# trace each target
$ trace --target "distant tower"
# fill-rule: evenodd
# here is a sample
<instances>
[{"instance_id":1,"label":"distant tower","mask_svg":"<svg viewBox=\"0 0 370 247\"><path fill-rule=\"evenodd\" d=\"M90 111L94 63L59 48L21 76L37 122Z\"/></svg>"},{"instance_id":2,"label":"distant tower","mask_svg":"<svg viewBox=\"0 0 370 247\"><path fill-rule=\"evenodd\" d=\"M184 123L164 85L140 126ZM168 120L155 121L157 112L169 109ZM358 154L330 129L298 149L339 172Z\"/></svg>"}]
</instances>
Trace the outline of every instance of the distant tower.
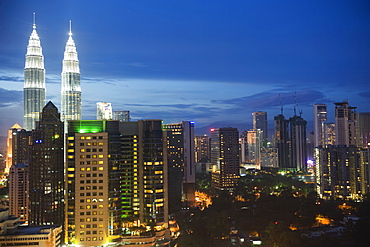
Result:
<instances>
[{"instance_id":1,"label":"distant tower","mask_svg":"<svg viewBox=\"0 0 370 247\"><path fill-rule=\"evenodd\" d=\"M237 184L237 182L240 177L239 167L240 165L239 142L239 131L235 128L221 128L217 129L212 129L211 138L211 162L213 166L212 177L212 186L217 189L222 190L233 190Z\"/></svg>"},{"instance_id":2,"label":"distant tower","mask_svg":"<svg viewBox=\"0 0 370 247\"><path fill-rule=\"evenodd\" d=\"M262 112L258 111L260 112L254 112L252 113L253 117L253 129L255 130L260 129L262 132L263 130L262 137L262 143L264 147L266 147L268 142L268 133L267 116L267 112Z\"/></svg>"},{"instance_id":3,"label":"distant tower","mask_svg":"<svg viewBox=\"0 0 370 247\"><path fill-rule=\"evenodd\" d=\"M65 179L64 158L64 138L63 124L60 120L60 115L57 109L53 103L49 101L43 109L40 120L37 124L36 128L32 132L32 144L30 153L29 170L29 188L30 186L29 197L30 202L29 209L29 221L30 225L54 225L52 224L64 225L64 195Z\"/></svg>"},{"instance_id":4,"label":"distant tower","mask_svg":"<svg viewBox=\"0 0 370 247\"><path fill-rule=\"evenodd\" d=\"M208 135L205 135L201 136L196 136L194 137L195 147L194 146L195 152L195 161L198 162L208 162L210 159L210 139Z\"/></svg>"},{"instance_id":5,"label":"distant tower","mask_svg":"<svg viewBox=\"0 0 370 247\"><path fill-rule=\"evenodd\" d=\"M358 113L357 118L357 145L358 147L362 147L364 148L369 147L370 141L370 112L366 112L362 113Z\"/></svg>"},{"instance_id":6,"label":"distant tower","mask_svg":"<svg viewBox=\"0 0 370 247\"><path fill-rule=\"evenodd\" d=\"M98 102L96 103L97 107L97 120L112 120L112 107L111 103L103 102Z\"/></svg>"},{"instance_id":7,"label":"distant tower","mask_svg":"<svg viewBox=\"0 0 370 247\"><path fill-rule=\"evenodd\" d=\"M285 119L285 118L282 114L278 114L280 115L274 117L275 127L275 145L278 151L278 166L281 168L294 168L291 166L290 159L290 144L291 146L288 127L289 125L289 120Z\"/></svg>"},{"instance_id":8,"label":"distant tower","mask_svg":"<svg viewBox=\"0 0 370 247\"><path fill-rule=\"evenodd\" d=\"M345 102L335 103L335 116L336 126L335 124L336 132L336 145L344 145L348 146L352 145L356 145L356 110L355 112L356 107L353 107L349 106L347 101L343 101Z\"/></svg>"},{"instance_id":9,"label":"distant tower","mask_svg":"<svg viewBox=\"0 0 370 247\"><path fill-rule=\"evenodd\" d=\"M27 130L31 130L35 128L35 124L39 119L39 114L42 110L45 105L46 90L45 83L45 79L44 58L42 54L42 49L39 37L36 31L35 16L35 12L34 14L33 31L32 31L27 48L27 52L25 60L24 77L24 128Z\"/></svg>"},{"instance_id":10,"label":"distant tower","mask_svg":"<svg viewBox=\"0 0 370 247\"><path fill-rule=\"evenodd\" d=\"M314 104L313 107L313 112L314 136L314 147L318 147L320 145L324 145L324 124L327 120L327 108L326 104Z\"/></svg>"},{"instance_id":11,"label":"distant tower","mask_svg":"<svg viewBox=\"0 0 370 247\"><path fill-rule=\"evenodd\" d=\"M21 130L22 128L19 124L15 123L8 131L7 144L6 156L5 161L5 168L4 173L8 174L11 166L13 165L13 155L14 151L13 146L13 139L14 133Z\"/></svg>"},{"instance_id":12,"label":"distant tower","mask_svg":"<svg viewBox=\"0 0 370 247\"><path fill-rule=\"evenodd\" d=\"M28 212L29 202L28 193L29 189L28 184L29 186L28 180L29 176L28 175L28 164L20 163L12 165L10 170L9 177L9 208L10 214L20 218L21 221L28 223Z\"/></svg>"},{"instance_id":13,"label":"distant tower","mask_svg":"<svg viewBox=\"0 0 370 247\"><path fill-rule=\"evenodd\" d=\"M113 119L115 120L119 120L121 122L130 122L130 111L124 110L117 110L119 111L114 111L113 114Z\"/></svg>"},{"instance_id":14,"label":"distant tower","mask_svg":"<svg viewBox=\"0 0 370 247\"><path fill-rule=\"evenodd\" d=\"M297 116L295 115L289 119L290 127L291 150L291 166L301 171L306 171L307 165L307 159L306 136L306 129L307 121L304 120L301 116Z\"/></svg>"},{"instance_id":15,"label":"distant tower","mask_svg":"<svg viewBox=\"0 0 370 247\"><path fill-rule=\"evenodd\" d=\"M78 57L75 44L72 36L71 25L70 21L70 28L69 37L65 49L63 62L62 75L61 102L61 120L65 122L69 120L81 120L81 96L80 77L80 73Z\"/></svg>"}]
</instances>

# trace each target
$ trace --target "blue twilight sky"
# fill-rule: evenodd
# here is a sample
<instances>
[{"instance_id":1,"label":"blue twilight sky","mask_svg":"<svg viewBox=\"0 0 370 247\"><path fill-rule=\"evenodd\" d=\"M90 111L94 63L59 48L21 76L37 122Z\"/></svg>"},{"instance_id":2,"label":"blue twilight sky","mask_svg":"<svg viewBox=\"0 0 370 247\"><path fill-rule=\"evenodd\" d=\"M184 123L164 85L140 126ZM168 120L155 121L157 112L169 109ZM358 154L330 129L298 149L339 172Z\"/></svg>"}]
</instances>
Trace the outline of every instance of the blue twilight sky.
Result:
<instances>
[{"instance_id":1,"label":"blue twilight sky","mask_svg":"<svg viewBox=\"0 0 370 247\"><path fill-rule=\"evenodd\" d=\"M133 120L154 118L163 119L165 123L174 123L186 120L195 121L197 129L209 125L216 127L238 126L240 131L251 128L252 111L267 111L271 129L273 117L280 113L279 94L284 108L284 115L288 118L293 116L294 94L296 94L298 109L303 111L303 118L312 122L312 103L325 103L329 105L329 118L333 118L333 102L348 100L351 106L358 106L358 112L370 111L370 2L366 0L240 0L236 1L150 0L108 0L47 1L33 0L0 0L0 135L5 135L5 131L16 122L23 124L23 69L27 43L32 30L33 12L36 12L37 31L41 40L46 69L47 99L60 106L61 65L71 19L73 35L80 59L83 112L83 119L95 119L97 101L112 102L114 110L130 110Z\"/></svg>"}]
</instances>

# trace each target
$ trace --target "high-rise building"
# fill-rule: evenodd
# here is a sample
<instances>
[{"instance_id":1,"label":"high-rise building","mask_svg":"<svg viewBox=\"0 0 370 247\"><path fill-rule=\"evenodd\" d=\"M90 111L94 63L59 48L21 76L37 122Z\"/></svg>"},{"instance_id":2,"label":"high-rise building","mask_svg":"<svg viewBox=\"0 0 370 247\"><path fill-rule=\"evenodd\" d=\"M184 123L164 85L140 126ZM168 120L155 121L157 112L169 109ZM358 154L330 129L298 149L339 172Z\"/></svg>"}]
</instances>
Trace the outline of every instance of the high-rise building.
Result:
<instances>
[{"instance_id":1,"label":"high-rise building","mask_svg":"<svg viewBox=\"0 0 370 247\"><path fill-rule=\"evenodd\" d=\"M356 133L357 131L357 146L365 148L370 146L370 112L366 112L362 113L358 113L357 118L357 128Z\"/></svg>"},{"instance_id":2,"label":"high-rise building","mask_svg":"<svg viewBox=\"0 0 370 247\"><path fill-rule=\"evenodd\" d=\"M23 163L28 163L29 159L30 151L30 146L32 142L32 131L27 131L23 129L19 131L13 131L12 145L13 147L12 162L13 166L14 164Z\"/></svg>"},{"instance_id":3,"label":"high-rise building","mask_svg":"<svg viewBox=\"0 0 370 247\"><path fill-rule=\"evenodd\" d=\"M210 161L210 139L208 135L204 135L200 136L196 135L194 138L194 142L195 142L194 146L195 150L195 160L197 163L200 162L206 162Z\"/></svg>"},{"instance_id":4,"label":"high-rise building","mask_svg":"<svg viewBox=\"0 0 370 247\"><path fill-rule=\"evenodd\" d=\"M261 149L265 140L263 138L263 131L259 129L255 129L247 132L247 158L246 162L255 164L258 168L262 164L260 163L261 159Z\"/></svg>"},{"instance_id":5,"label":"high-rise building","mask_svg":"<svg viewBox=\"0 0 370 247\"><path fill-rule=\"evenodd\" d=\"M285 119L285 118L282 114L278 114L280 115L274 117L275 127L275 145L278 151L278 166L281 168L294 168L291 164L290 153L291 143L289 133L289 120Z\"/></svg>"},{"instance_id":6,"label":"high-rise building","mask_svg":"<svg viewBox=\"0 0 370 247\"><path fill-rule=\"evenodd\" d=\"M97 120L112 120L113 118L112 106L111 103L103 102L98 102L96 103L97 107Z\"/></svg>"},{"instance_id":7,"label":"high-rise building","mask_svg":"<svg viewBox=\"0 0 370 247\"><path fill-rule=\"evenodd\" d=\"M9 191L9 210L10 214L20 218L20 220L28 224L28 216L29 202L28 193L29 189L28 185L28 164L22 163L12 165L9 174L9 187L8 185Z\"/></svg>"},{"instance_id":8,"label":"high-rise building","mask_svg":"<svg viewBox=\"0 0 370 247\"><path fill-rule=\"evenodd\" d=\"M349 106L347 101L343 101L345 102L335 103L335 115L336 141L336 145L344 145L348 146L357 144L356 141L356 107L353 107Z\"/></svg>"},{"instance_id":9,"label":"high-rise building","mask_svg":"<svg viewBox=\"0 0 370 247\"><path fill-rule=\"evenodd\" d=\"M130 120L130 111L124 110L118 110L113 112L113 119L115 120L119 120L121 122L129 122Z\"/></svg>"},{"instance_id":10,"label":"high-rise building","mask_svg":"<svg viewBox=\"0 0 370 247\"><path fill-rule=\"evenodd\" d=\"M61 100L61 120L65 122L65 126L68 120L81 120L81 95L80 76L80 72L78 56L75 43L72 37L71 24L70 21L70 26L69 37L65 48L61 77L62 75Z\"/></svg>"},{"instance_id":11,"label":"high-rise building","mask_svg":"<svg viewBox=\"0 0 370 247\"><path fill-rule=\"evenodd\" d=\"M324 123L323 126L324 138L323 142L323 146L331 145L335 145L336 141L336 137L335 124L333 123Z\"/></svg>"},{"instance_id":12,"label":"high-rise building","mask_svg":"<svg viewBox=\"0 0 370 247\"><path fill-rule=\"evenodd\" d=\"M41 115L41 119L37 123L36 127L32 132L32 144L30 148L29 175L30 176L29 183L30 188L29 195L30 200L29 211L29 224L34 225L51 225L55 224L64 225L64 197L65 179L64 175L65 171L64 166L64 137L63 124L60 119L60 115L57 109L53 103L49 101L43 109Z\"/></svg>"},{"instance_id":13,"label":"high-rise building","mask_svg":"<svg viewBox=\"0 0 370 247\"><path fill-rule=\"evenodd\" d=\"M6 143L7 147L5 161L5 166L4 173L7 174L9 173L10 168L13 164L13 154L14 150L13 145L13 139L14 133L21 130L23 128L16 123L8 130L7 145Z\"/></svg>"},{"instance_id":14,"label":"high-rise building","mask_svg":"<svg viewBox=\"0 0 370 247\"><path fill-rule=\"evenodd\" d=\"M212 186L217 189L222 190L233 190L236 185L238 180L240 176L239 168L240 164L239 141L239 133L237 129L229 127L230 128L211 129L211 162L213 166L212 177Z\"/></svg>"},{"instance_id":15,"label":"high-rise building","mask_svg":"<svg viewBox=\"0 0 370 247\"><path fill-rule=\"evenodd\" d=\"M120 122L120 129L122 145L122 152L123 162L121 168L123 175L121 181L123 218L125 219L122 242L129 242L153 247L156 243L160 246L168 244L169 235L168 226L168 182L167 175L168 173L166 144L163 139L162 120L140 120L136 122ZM137 230L138 226L145 230L139 233ZM135 234L142 236L131 236Z\"/></svg>"},{"instance_id":16,"label":"high-rise building","mask_svg":"<svg viewBox=\"0 0 370 247\"><path fill-rule=\"evenodd\" d=\"M306 136L306 127L307 123L301 116L297 116L295 115L289 119L290 132L291 152L290 151L291 157L291 166L301 171L306 171L307 167L307 159Z\"/></svg>"},{"instance_id":17,"label":"high-rise building","mask_svg":"<svg viewBox=\"0 0 370 247\"><path fill-rule=\"evenodd\" d=\"M262 131L263 139L262 143L263 147L266 147L268 142L268 131L267 116L267 112L263 112L259 111L260 112L254 112L252 113L253 117L253 129L255 130L259 129Z\"/></svg>"},{"instance_id":18,"label":"high-rise building","mask_svg":"<svg viewBox=\"0 0 370 247\"><path fill-rule=\"evenodd\" d=\"M316 148L315 151L315 157L316 163L315 167L316 183L316 190L319 196L324 199L344 199L357 200L362 199L363 195L369 192L369 175L368 171L369 161L369 149L364 149L353 146L348 147L343 145L337 146L335 145L331 146Z\"/></svg>"},{"instance_id":19,"label":"high-rise building","mask_svg":"<svg viewBox=\"0 0 370 247\"><path fill-rule=\"evenodd\" d=\"M101 246L106 244L111 240L116 239L120 236L122 229L120 222L122 214L120 181L121 173L121 151L119 127L117 121L82 120L78 121L68 121L67 151L66 149L67 161L66 206L66 243L85 246Z\"/></svg>"},{"instance_id":20,"label":"high-rise building","mask_svg":"<svg viewBox=\"0 0 370 247\"><path fill-rule=\"evenodd\" d=\"M39 116L42 109L45 105L46 90L45 83L45 79L44 58L42 52L42 48L40 43L40 39L36 31L36 25L34 20L33 26L33 30L28 43L26 56L25 60L24 77L24 128L29 131L35 128L35 123L39 120Z\"/></svg>"},{"instance_id":21,"label":"high-rise building","mask_svg":"<svg viewBox=\"0 0 370 247\"><path fill-rule=\"evenodd\" d=\"M169 212L171 213L180 211L181 206L193 206L195 203L195 168L194 145L194 122L184 121L177 124L167 124L163 126L164 132L164 136L167 146L168 179L168 188Z\"/></svg>"},{"instance_id":22,"label":"high-rise building","mask_svg":"<svg viewBox=\"0 0 370 247\"><path fill-rule=\"evenodd\" d=\"M327 120L327 108L326 104L314 104L313 107L313 112L314 136L314 147L317 147L321 145L324 145L324 124Z\"/></svg>"}]
</instances>

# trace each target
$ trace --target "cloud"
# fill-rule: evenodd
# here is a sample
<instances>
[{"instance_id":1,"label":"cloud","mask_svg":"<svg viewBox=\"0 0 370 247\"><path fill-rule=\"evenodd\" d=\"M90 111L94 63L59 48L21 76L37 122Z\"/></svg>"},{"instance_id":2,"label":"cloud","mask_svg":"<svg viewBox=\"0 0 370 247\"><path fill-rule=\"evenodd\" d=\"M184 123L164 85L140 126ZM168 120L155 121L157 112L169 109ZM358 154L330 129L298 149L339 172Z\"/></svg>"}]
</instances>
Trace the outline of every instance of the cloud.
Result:
<instances>
[{"instance_id":1,"label":"cloud","mask_svg":"<svg viewBox=\"0 0 370 247\"><path fill-rule=\"evenodd\" d=\"M23 91L12 90L8 90L3 88L0 88L0 107L5 107L9 106L14 103L19 103L23 102Z\"/></svg>"},{"instance_id":2,"label":"cloud","mask_svg":"<svg viewBox=\"0 0 370 247\"><path fill-rule=\"evenodd\" d=\"M295 103L294 97L296 97L296 103L300 106L311 104L316 101L325 102L331 101L325 97L323 93L315 90L310 90L292 91L288 92L284 90L278 89L247 96L245 97L223 100L212 100L213 103L223 104L227 104L238 108L257 109L261 110L282 105L289 105Z\"/></svg>"},{"instance_id":3,"label":"cloud","mask_svg":"<svg viewBox=\"0 0 370 247\"><path fill-rule=\"evenodd\" d=\"M370 91L366 91L368 92L363 92L359 93L359 97L360 96L364 98L370 99Z\"/></svg>"},{"instance_id":4,"label":"cloud","mask_svg":"<svg viewBox=\"0 0 370 247\"><path fill-rule=\"evenodd\" d=\"M23 77L13 76L0 76L0 81L6 81L10 82L8 81L17 82L23 82L24 80L24 78Z\"/></svg>"}]
</instances>

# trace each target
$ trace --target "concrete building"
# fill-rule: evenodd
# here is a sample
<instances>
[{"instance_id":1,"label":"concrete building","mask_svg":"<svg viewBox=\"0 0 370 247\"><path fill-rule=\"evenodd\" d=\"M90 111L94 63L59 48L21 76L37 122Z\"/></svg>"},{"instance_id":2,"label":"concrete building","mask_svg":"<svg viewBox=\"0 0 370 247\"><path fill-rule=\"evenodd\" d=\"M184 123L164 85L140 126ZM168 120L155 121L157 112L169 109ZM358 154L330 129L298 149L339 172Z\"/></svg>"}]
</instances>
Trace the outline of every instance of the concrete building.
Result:
<instances>
[{"instance_id":1,"label":"concrete building","mask_svg":"<svg viewBox=\"0 0 370 247\"><path fill-rule=\"evenodd\" d=\"M366 112L362 113L358 113L357 116L357 127L356 125L357 131L356 129L357 137L357 146L365 148L370 146L370 112Z\"/></svg>"},{"instance_id":2,"label":"concrete building","mask_svg":"<svg viewBox=\"0 0 370 247\"><path fill-rule=\"evenodd\" d=\"M255 130L260 129L262 132L262 143L263 147L266 147L268 142L268 131L267 112L263 112L259 111L258 112L254 112L252 113L253 119L253 129Z\"/></svg>"},{"instance_id":3,"label":"concrete building","mask_svg":"<svg viewBox=\"0 0 370 247\"><path fill-rule=\"evenodd\" d=\"M8 131L8 135L6 144L7 148L6 150L5 165L4 173L7 174L9 173L10 168L13 164L13 158L14 146L13 142L14 133L21 130L22 128L19 124L15 123Z\"/></svg>"},{"instance_id":4,"label":"concrete building","mask_svg":"<svg viewBox=\"0 0 370 247\"><path fill-rule=\"evenodd\" d=\"M353 107L349 106L348 101L343 101L345 102L335 103L335 119L336 145L344 145L348 146L353 145L357 145L356 140L356 115L357 117L356 111L356 107Z\"/></svg>"},{"instance_id":5,"label":"concrete building","mask_svg":"<svg viewBox=\"0 0 370 247\"><path fill-rule=\"evenodd\" d=\"M121 122L129 122L130 120L130 111L124 110L116 110L118 111L113 111L113 119L115 120L119 120Z\"/></svg>"},{"instance_id":6,"label":"concrete building","mask_svg":"<svg viewBox=\"0 0 370 247\"><path fill-rule=\"evenodd\" d=\"M9 199L9 209L10 215L14 216L19 217L20 221L25 222L23 223L28 224L29 197L28 198L29 187L28 164L19 163L12 166L8 177Z\"/></svg>"},{"instance_id":7,"label":"concrete building","mask_svg":"<svg viewBox=\"0 0 370 247\"><path fill-rule=\"evenodd\" d=\"M111 103L103 102L98 102L96 103L97 109L97 120L112 120L113 118L112 104Z\"/></svg>"},{"instance_id":8,"label":"concrete building","mask_svg":"<svg viewBox=\"0 0 370 247\"><path fill-rule=\"evenodd\" d=\"M163 126L164 134L164 140L167 145L168 182L169 186L168 187L169 212L178 212L181 208L181 206L195 206L195 168L194 145L194 122L186 121L182 121L181 123L175 124L166 124Z\"/></svg>"},{"instance_id":9,"label":"concrete building","mask_svg":"<svg viewBox=\"0 0 370 247\"><path fill-rule=\"evenodd\" d=\"M212 186L217 189L222 190L233 190L236 185L238 180L240 177L239 169L240 163L239 138L239 133L237 129L229 127L230 128L226 128L212 129L211 138L211 162L213 166L212 177Z\"/></svg>"},{"instance_id":10,"label":"concrete building","mask_svg":"<svg viewBox=\"0 0 370 247\"><path fill-rule=\"evenodd\" d=\"M317 147L321 145L324 145L324 124L327 120L327 108L326 104L314 104L313 107L313 115L314 135L314 147Z\"/></svg>"},{"instance_id":11,"label":"concrete building","mask_svg":"<svg viewBox=\"0 0 370 247\"><path fill-rule=\"evenodd\" d=\"M195 142L194 146L195 150L195 160L197 163L200 162L204 163L205 162L210 161L210 139L208 135L201 135L203 136L196 135L194 138L194 142Z\"/></svg>"}]
</instances>

